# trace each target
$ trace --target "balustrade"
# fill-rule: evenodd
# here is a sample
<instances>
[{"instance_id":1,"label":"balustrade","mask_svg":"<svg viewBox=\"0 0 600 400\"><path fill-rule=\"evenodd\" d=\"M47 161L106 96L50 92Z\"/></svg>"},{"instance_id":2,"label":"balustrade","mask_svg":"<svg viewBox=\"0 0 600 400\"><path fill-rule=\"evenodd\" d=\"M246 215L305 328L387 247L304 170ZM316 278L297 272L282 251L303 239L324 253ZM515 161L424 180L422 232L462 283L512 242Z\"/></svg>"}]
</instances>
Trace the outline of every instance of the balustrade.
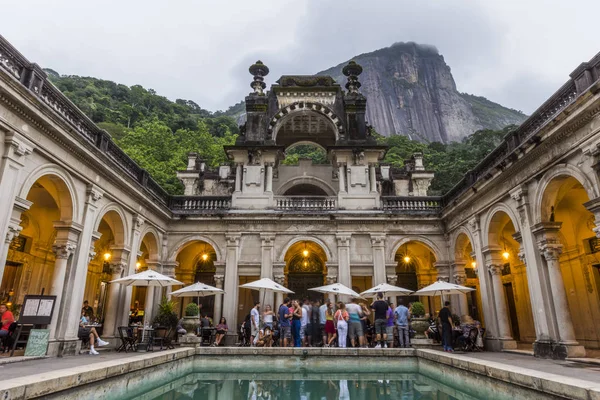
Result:
<instances>
[{"instance_id":1,"label":"balustrade","mask_svg":"<svg viewBox=\"0 0 600 400\"><path fill-rule=\"evenodd\" d=\"M277 210L290 211L322 211L337 210L337 197L317 196L277 196L275 198Z\"/></svg>"},{"instance_id":2,"label":"balustrade","mask_svg":"<svg viewBox=\"0 0 600 400\"><path fill-rule=\"evenodd\" d=\"M441 197L435 196L422 197L406 196L390 196L381 198L382 208L385 211L396 211L419 212L428 212L435 213L440 212L442 207L441 202Z\"/></svg>"}]
</instances>

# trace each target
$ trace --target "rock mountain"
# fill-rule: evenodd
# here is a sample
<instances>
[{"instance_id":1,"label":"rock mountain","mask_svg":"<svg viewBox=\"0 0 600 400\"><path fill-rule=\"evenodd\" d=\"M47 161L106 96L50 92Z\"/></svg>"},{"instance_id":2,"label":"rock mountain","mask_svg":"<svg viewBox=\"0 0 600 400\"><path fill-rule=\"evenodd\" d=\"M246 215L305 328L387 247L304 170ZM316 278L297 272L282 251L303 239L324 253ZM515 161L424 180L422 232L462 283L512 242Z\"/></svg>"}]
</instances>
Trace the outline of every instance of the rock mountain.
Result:
<instances>
[{"instance_id":1,"label":"rock mountain","mask_svg":"<svg viewBox=\"0 0 600 400\"><path fill-rule=\"evenodd\" d=\"M501 129L510 124L520 124L527 116L516 110L506 108L485 98L458 92L450 68L435 47L410 43L397 43L389 47L356 56L352 59L363 67L363 72L359 77L362 84L361 91L367 98L367 120L381 135L403 134L414 140L426 142L444 142L458 141L480 129ZM322 75L331 75L339 84L345 84L346 79L341 72L345 62L317 74Z\"/></svg>"}]
</instances>

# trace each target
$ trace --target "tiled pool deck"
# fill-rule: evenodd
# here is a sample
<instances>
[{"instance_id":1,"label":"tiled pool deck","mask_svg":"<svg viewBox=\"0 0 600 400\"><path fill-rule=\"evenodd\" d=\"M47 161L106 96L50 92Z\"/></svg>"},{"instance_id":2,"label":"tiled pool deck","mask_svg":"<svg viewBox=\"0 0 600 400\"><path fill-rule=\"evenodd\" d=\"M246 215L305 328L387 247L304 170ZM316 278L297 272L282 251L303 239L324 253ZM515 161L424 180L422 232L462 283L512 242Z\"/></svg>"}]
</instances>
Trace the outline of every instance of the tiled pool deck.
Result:
<instances>
[{"instance_id":1,"label":"tiled pool deck","mask_svg":"<svg viewBox=\"0 0 600 400\"><path fill-rule=\"evenodd\" d=\"M120 353L110 352L97 356L84 355L61 358L50 358L0 364L0 399L27 399L52 393L88 383L193 356L248 357L259 355L266 355L276 357L287 357L294 356L309 359L313 357L325 357L329 359L339 357L351 358L406 357L415 357L465 370L515 384L532 388L551 394L571 399L600 400L600 366L563 361L541 360L526 355L503 353L484 353L450 354L435 350L393 349L342 349L330 348L284 349L278 348L264 349L231 347L229 348L182 348L151 353Z\"/></svg>"}]
</instances>

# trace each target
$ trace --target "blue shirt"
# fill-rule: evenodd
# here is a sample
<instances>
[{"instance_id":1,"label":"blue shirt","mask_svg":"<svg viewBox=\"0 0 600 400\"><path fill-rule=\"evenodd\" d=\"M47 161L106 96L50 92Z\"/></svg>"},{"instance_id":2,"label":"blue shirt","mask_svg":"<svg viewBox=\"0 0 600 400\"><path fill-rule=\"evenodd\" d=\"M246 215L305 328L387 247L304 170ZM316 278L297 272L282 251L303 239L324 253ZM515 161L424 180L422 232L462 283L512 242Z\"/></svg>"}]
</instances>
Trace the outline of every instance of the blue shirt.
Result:
<instances>
[{"instance_id":1,"label":"blue shirt","mask_svg":"<svg viewBox=\"0 0 600 400\"><path fill-rule=\"evenodd\" d=\"M290 327L291 325L289 319L284 316L289 313L288 308L286 305L282 304L279 309L278 313L279 317L279 326L282 327Z\"/></svg>"},{"instance_id":2,"label":"blue shirt","mask_svg":"<svg viewBox=\"0 0 600 400\"><path fill-rule=\"evenodd\" d=\"M408 308L403 305L399 305L395 310L394 313L397 319L396 320L396 324L399 326L408 326L409 311Z\"/></svg>"}]
</instances>

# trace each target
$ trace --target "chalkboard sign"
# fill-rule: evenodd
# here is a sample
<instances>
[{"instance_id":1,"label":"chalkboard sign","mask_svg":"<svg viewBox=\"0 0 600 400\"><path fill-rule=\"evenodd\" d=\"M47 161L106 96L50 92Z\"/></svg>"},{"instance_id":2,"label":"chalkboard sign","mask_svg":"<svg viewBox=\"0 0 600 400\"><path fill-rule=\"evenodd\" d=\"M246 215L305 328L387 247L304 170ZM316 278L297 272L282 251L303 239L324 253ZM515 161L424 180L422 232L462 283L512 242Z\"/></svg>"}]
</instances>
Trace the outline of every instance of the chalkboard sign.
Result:
<instances>
[{"instance_id":1,"label":"chalkboard sign","mask_svg":"<svg viewBox=\"0 0 600 400\"><path fill-rule=\"evenodd\" d=\"M25 356L45 356L46 354L49 340L49 336L50 332L49 329L32 329L30 332L25 351Z\"/></svg>"},{"instance_id":2,"label":"chalkboard sign","mask_svg":"<svg viewBox=\"0 0 600 400\"><path fill-rule=\"evenodd\" d=\"M19 318L19 323L23 324L46 325L50 324L56 300L56 296L26 295L24 298L22 307Z\"/></svg>"}]
</instances>

